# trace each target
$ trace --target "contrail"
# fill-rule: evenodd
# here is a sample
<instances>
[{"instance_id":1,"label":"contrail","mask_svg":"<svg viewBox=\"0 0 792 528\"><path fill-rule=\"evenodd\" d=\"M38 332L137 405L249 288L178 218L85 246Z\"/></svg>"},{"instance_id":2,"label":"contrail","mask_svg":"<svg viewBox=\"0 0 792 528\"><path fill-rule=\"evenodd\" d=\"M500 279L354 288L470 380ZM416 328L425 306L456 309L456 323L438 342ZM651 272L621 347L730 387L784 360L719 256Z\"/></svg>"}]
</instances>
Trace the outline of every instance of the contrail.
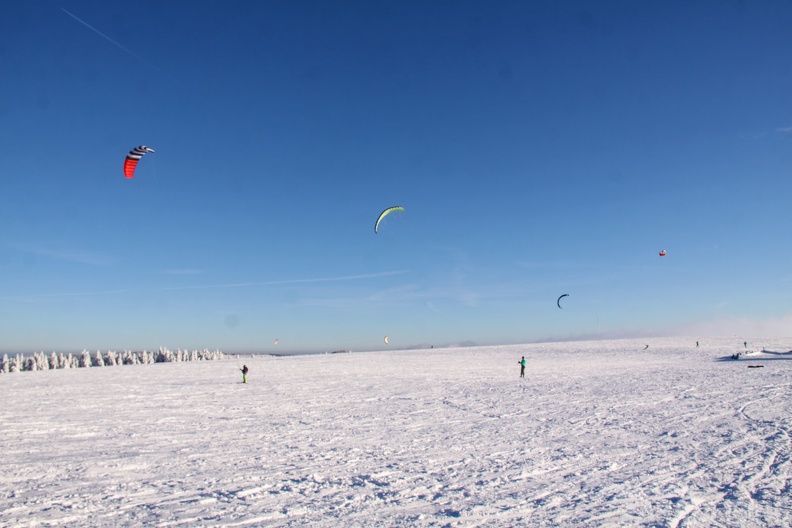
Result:
<instances>
[{"instance_id":1,"label":"contrail","mask_svg":"<svg viewBox=\"0 0 792 528\"><path fill-rule=\"evenodd\" d=\"M145 59L130 50L98 30L70 12L63 8L61 10L82 24L96 33L102 37L115 45L127 53L131 56L136 58L148 64L150 64Z\"/></svg>"}]
</instances>

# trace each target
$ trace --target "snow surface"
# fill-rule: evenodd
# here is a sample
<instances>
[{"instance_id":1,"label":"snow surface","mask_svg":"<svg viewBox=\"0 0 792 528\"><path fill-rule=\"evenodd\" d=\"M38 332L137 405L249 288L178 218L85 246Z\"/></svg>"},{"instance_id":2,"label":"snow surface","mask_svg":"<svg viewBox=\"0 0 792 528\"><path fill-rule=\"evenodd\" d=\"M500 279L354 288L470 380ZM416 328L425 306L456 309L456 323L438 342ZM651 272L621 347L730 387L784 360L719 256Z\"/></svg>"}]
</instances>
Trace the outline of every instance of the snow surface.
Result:
<instances>
[{"instance_id":1,"label":"snow surface","mask_svg":"<svg viewBox=\"0 0 792 528\"><path fill-rule=\"evenodd\" d=\"M24 372L0 375L0 526L8 526L640 526L792 526L792 417L792 339L749 342L747 350L768 349L733 360L729 356L745 350L741 337L702 340L674 338L280 357L260 356L216 361ZM528 361L525 379L520 381L518 361L523 354ZM249 366L248 384L241 384L241 363Z\"/></svg>"}]
</instances>

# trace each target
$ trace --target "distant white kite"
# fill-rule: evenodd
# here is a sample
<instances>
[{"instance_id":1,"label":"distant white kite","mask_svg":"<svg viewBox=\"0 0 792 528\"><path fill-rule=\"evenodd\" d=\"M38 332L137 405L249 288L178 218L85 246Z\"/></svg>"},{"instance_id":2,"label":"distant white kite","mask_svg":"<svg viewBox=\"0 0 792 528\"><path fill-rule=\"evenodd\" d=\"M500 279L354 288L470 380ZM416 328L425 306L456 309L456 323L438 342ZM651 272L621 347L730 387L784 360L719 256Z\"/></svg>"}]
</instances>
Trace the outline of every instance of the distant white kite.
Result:
<instances>
[{"instance_id":1,"label":"distant white kite","mask_svg":"<svg viewBox=\"0 0 792 528\"><path fill-rule=\"evenodd\" d=\"M387 335L384 338L384 342L385 344L389 344L389 339Z\"/></svg>"}]
</instances>

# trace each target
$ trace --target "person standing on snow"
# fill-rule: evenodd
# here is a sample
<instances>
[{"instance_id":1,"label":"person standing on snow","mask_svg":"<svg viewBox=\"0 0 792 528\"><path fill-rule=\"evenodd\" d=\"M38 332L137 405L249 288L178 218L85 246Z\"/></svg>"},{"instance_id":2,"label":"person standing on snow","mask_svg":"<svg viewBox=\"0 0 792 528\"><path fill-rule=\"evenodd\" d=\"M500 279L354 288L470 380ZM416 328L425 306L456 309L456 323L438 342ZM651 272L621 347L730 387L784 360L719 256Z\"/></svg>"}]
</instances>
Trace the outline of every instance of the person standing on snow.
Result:
<instances>
[{"instance_id":1,"label":"person standing on snow","mask_svg":"<svg viewBox=\"0 0 792 528\"><path fill-rule=\"evenodd\" d=\"M244 364L242 369L240 369L243 375L243 383L246 383L246 378L248 371L249 371L247 366L245 365Z\"/></svg>"},{"instance_id":2,"label":"person standing on snow","mask_svg":"<svg viewBox=\"0 0 792 528\"><path fill-rule=\"evenodd\" d=\"M524 378L525 376L525 371L526 361L524 356L522 356L522 359L517 363L520 364L520 378Z\"/></svg>"}]
</instances>

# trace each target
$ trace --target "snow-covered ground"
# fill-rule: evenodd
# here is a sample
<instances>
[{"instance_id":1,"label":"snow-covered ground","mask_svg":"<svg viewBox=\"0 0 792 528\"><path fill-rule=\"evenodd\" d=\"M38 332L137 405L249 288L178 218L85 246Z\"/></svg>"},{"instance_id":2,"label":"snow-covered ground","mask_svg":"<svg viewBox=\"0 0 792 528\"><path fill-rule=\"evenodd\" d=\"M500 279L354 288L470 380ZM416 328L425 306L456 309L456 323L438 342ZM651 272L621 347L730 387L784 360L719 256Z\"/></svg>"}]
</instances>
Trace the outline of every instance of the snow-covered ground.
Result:
<instances>
[{"instance_id":1,"label":"snow-covered ground","mask_svg":"<svg viewBox=\"0 0 792 528\"><path fill-rule=\"evenodd\" d=\"M769 351L721 361L746 348L739 338L689 339L630 340L280 357L259 356L216 361L24 372L0 375L0 526L8 526L698 526L792 526L792 340L749 341L746 349ZM518 379L520 356L528 360L525 380ZM240 382L242 362L250 368L247 385Z\"/></svg>"}]
</instances>

